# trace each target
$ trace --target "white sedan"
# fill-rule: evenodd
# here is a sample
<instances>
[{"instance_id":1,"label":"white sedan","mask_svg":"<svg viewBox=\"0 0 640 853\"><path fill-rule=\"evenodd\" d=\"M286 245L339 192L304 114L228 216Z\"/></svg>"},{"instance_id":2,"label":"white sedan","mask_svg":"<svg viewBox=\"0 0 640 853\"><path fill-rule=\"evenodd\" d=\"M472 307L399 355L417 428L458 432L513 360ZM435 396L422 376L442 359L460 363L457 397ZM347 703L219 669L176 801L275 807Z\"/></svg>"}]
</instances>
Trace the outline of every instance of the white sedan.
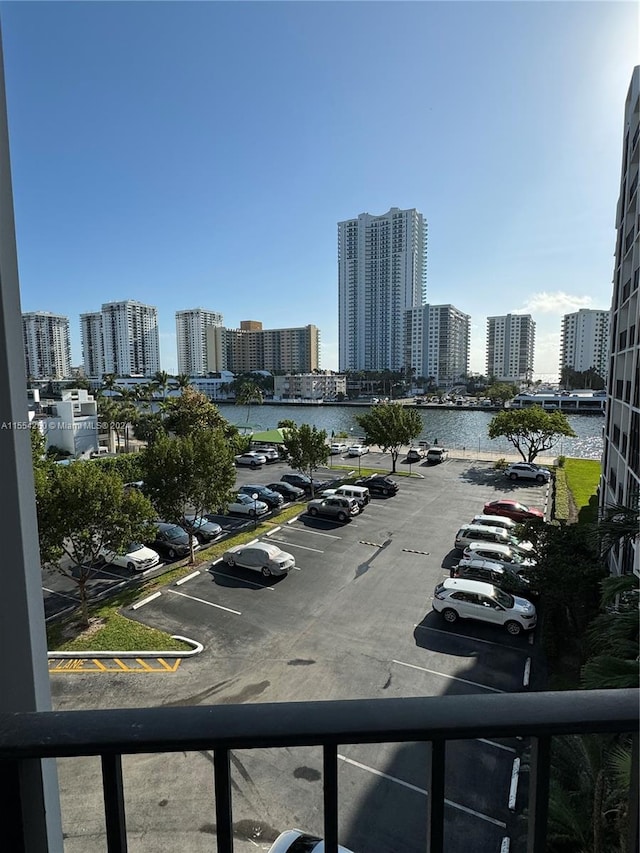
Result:
<instances>
[{"instance_id":1,"label":"white sedan","mask_svg":"<svg viewBox=\"0 0 640 853\"><path fill-rule=\"evenodd\" d=\"M361 456L369 452L369 446L362 444L354 444L349 447L347 451L347 455L353 457L357 456Z\"/></svg>"},{"instance_id":2,"label":"white sedan","mask_svg":"<svg viewBox=\"0 0 640 853\"><path fill-rule=\"evenodd\" d=\"M238 566L260 572L266 577L287 574L295 564L295 558L290 553L283 551L272 543L257 542L251 544L232 547L223 553L223 560L229 567Z\"/></svg>"},{"instance_id":3,"label":"white sedan","mask_svg":"<svg viewBox=\"0 0 640 853\"><path fill-rule=\"evenodd\" d=\"M238 514L246 515L253 517L263 515L269 512L269 508L267 504L260 500L254 500L248 495L239 492L232 502L228 504L228 512Z\"/></svg>"},{"instance_id":4,"label":"white sedan","mask_svg":"<svg viewBox=\"0 0 640 853\"><path fill-rule=\"evenodd\" d=\"M143 571L157 566L160 562L160 556L156 551L140 543L133 542L121 553L117 553L105 548L101 549L100 553L104 560L108 563L126 568L130 571Z\"/></svg>"},{"instance_id":5,"label":"white sedan","mask_svg":"<svg viewBox=\"0 0 640 853\"><path fill-rule=\"evenodd\" d=\"M266 456L255 451L249 451L245 453L235 456L235 462L236 466L247 466L253 468L259 467L268 462Z\"/></svg>"},{"instance_id":6,"label":"white sedan","mask_svg":"<svg viewBox=\"0 0 640 853\"><path fill-rule=\"evenodd\" d=\"M283 831L276 839L269 849L268 853L292 853L306 851L306 853L324 853L325 848L324 841L320 838L297 829ZM338 853L352 853L349 850L341 845L338 845Z\"/></svg>"}]
</instances>

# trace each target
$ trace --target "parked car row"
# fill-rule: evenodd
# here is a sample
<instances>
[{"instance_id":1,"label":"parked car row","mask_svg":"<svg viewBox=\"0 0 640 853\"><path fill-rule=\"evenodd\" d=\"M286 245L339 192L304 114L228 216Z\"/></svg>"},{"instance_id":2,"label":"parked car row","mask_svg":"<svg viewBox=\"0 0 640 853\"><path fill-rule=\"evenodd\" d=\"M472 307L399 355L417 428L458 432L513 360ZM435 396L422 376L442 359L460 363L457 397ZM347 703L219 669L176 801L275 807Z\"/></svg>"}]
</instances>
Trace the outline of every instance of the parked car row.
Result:
<instances>
[{"instance_id":1,"label":"parked car row","mask_svg":"<svg viewBox=\"0 0 640 853\"><path fill-rule=\"evenodd\" d=\"M455 537L454 548L462 552L462 558L450 572L450 577L435 587L431 605L449 624L461 619L470 619L502 626L513 636L534 628L537 623L536 608L530 599L538 596L525 572L535 564L532 543L523 539L518 524L525 521L543 521L543 513L516 501L501 499L485 503L482 513L474 516L470 523L461 525Z\"/></svg>"}]
</instances>

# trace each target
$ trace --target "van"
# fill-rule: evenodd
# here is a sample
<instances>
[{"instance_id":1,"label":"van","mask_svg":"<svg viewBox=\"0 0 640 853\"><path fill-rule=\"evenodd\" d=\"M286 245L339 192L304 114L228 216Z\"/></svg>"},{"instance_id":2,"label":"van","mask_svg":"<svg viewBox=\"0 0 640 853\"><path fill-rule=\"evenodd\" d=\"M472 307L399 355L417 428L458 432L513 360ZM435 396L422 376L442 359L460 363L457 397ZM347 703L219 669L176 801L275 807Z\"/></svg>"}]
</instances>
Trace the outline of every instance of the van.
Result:
<instances>
[{"instance_id":1,"label":"van","mask_svg":"<svg viewBox=\"0 0 640 853\"><path fill-rule=\"evenodd\" d=\"M322 495L326 497L332 496L349 498L356 500L361 510L370 502L370 493L367 487L348 484L340 486L334 489L323 490Z\"/></svg>"},{"instance_id":2,"label":"van","mask_svg":"<svg viewBox=\"0 0 640 853\"><path fill-rule=\"evenodd\" d=\"M506 545L511 545L511 535L503 528L484 525L466 524L461 527L456 534L454 548L462 550L473 542L492 543L496 543Z\"/></svg>"}]
</instances>

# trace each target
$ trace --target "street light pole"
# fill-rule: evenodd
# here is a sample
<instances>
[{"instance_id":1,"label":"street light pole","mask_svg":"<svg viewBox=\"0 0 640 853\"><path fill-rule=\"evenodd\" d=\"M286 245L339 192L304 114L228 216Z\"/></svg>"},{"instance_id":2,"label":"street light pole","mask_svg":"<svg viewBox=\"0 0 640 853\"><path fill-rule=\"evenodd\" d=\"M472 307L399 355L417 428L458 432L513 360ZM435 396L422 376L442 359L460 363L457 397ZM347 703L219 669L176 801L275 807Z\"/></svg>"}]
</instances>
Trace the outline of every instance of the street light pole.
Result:
<instances>
[{"instance_id":1,"label":"street light pole","mask_svg":"<svg viewBox=\"0 0 640 853\"><path fill-rule=\"evenodd\" d=\"M254 530L257 529L257 506L258 494L254 492L251 496L254 502Z\"/></svg>"}]
</instances>

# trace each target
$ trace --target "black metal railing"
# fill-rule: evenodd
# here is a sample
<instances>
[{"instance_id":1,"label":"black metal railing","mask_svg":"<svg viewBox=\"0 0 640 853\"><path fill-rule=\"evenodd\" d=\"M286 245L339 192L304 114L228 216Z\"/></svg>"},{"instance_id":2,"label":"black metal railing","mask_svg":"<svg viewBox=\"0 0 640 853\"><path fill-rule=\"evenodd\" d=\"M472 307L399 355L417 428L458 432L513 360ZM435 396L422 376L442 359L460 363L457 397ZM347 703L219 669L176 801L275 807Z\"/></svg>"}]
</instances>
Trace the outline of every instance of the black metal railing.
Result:
<instances>
[{"instance_id":1,"label":"black metal railing","mask_svg":"<svg viewBox=\"0 0 640 853\"><path fill-rule=\"evenodd\" d=\"M510 694L266 704L0 714L0 779L3 791L20 792L24 769L33 759L90 756L101 757L108 853L123 853L127 850L125 802L121 759L123 755L183 751L213 751L217 853L233 853L233 840L230 751L261 748L318 746L323 747L324 827L326 853L337 853L339 800L337 767L338 744L428 742L432 749L428 809L425 819L430 853L442 853L444 848L445 778L445 749L448 741L483 738L528 737L532 746L528 810L528 853L544 853L546 840L552 736L598 733L633 733L634 750L629 795L628 853L638 852L638 760L639 690L600 690ZM3 809L1 837L14 839L12 849L35 853L28 846L19 808Z\"/></svg>"}]
</instances>

